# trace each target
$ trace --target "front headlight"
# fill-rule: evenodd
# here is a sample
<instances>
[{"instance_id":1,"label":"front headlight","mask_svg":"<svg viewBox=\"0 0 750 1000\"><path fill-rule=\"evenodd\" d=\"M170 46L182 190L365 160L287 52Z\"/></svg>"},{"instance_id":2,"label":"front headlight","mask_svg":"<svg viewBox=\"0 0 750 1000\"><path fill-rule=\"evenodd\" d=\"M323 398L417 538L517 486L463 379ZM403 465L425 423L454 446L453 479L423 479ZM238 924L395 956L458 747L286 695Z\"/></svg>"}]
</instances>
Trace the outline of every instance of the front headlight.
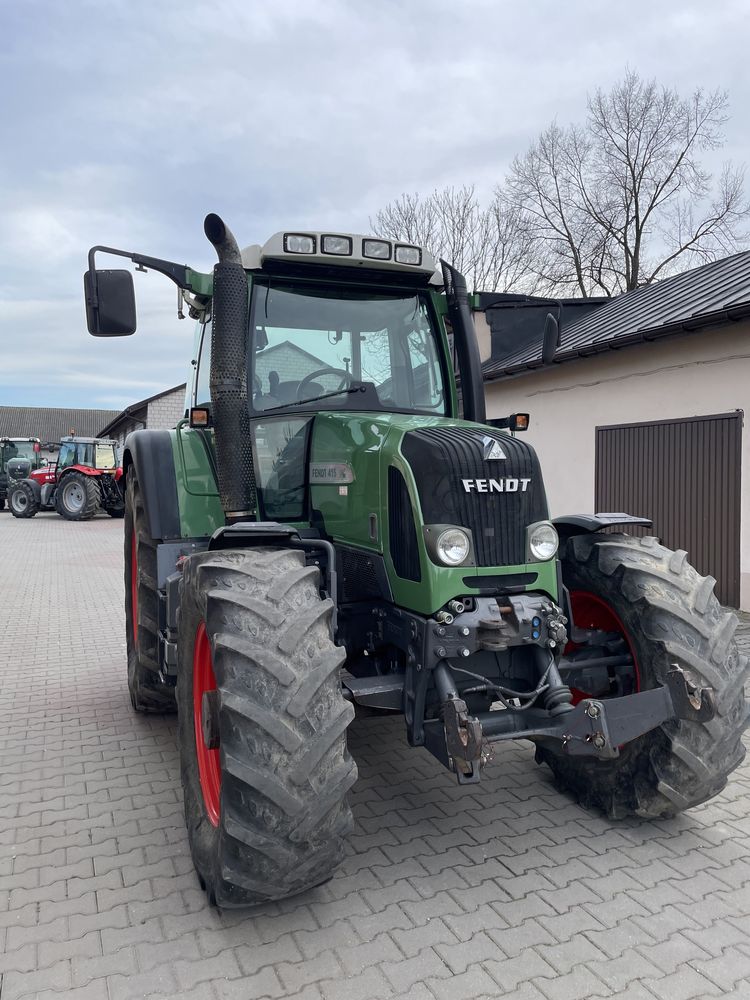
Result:
<instances>
[{"instance_id":1,"label":"front headlight","mask_svg":"<svg viewBox=\"0 0 750 1000\"><path fill-rule=\"evenodd\" d=\"M559 544L559 536L554 526L549 521L543 521L528 527L528 548L531 558L536 561L547 561L553 558L557 552Z\"/></svg>"},{"instance_id":2,"label":"front headlight","mask_svg":"<svg viewBox=\"0 0 750 1000\"><path fill-rule=\"evenodd\" d=\"M450 566L457 566L464 562L470 553L470 541L468 535L459 528L450 528L445 530L438 536L436 544L436 552L442 562Z\"/></svg>"}]
</instances>

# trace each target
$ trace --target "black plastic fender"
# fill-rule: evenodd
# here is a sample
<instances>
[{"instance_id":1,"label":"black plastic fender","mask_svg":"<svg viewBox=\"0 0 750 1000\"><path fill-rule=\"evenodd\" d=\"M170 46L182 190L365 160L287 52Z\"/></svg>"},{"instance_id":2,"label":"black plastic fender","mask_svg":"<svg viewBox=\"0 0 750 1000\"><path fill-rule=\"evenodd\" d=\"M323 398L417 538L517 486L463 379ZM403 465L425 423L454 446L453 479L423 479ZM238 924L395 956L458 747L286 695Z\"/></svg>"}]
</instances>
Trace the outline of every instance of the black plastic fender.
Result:
<instances>
[{"instance_id":1,"label":"black plastic fender","mask_svg":"<svg viewBox=\"0 0 750 1000\"><path fill-rule=\"evenodd\" d=\"M596 532L614 525L652 527L652 523L650 519L635 516L620 512L621 513L606 513L565 515L551 519L561 538L566 538L581 534Z\"/></svg>"},{"instance_id":2,"label":"black plastic fender","mask_svg":"<svg viewBox=\"0 0 750 1000\"><path fill-rule=\"evenodd\" d=\"M181 530L177 486L174 464L174 458L170 432L166 430L137 430L126 437L123 456L123 479L132 465L135 469L144 505L150 535L155 541L181 538Z\"/></svg>"}]
</instances>

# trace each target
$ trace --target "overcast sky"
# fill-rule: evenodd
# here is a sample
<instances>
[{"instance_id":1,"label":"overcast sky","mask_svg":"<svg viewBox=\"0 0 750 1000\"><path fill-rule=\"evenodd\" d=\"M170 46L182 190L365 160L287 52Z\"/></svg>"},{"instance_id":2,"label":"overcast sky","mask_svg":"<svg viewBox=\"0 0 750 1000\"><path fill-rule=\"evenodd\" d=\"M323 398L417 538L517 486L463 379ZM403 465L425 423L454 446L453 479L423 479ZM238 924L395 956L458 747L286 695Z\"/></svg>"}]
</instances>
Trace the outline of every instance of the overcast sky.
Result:
<instances>
[{"instance_id":1,"label":"overcast sky","mask_svg":"<svg viewBox=\"0 0 750 1000\"><path fill-rule=\"evenodd\" d=\"M611 85L629 67L687 93L696 86L728 88L732 115L722 156L741 162L750 161L747 0L606 5L600 1L398 0L213 0L211 4L168 0L0 0L0 92L3 101L0 151L0 404L121 407L186 379L194 324L177 320L175 287L158 275L136 276L140 326L136 336L115 341L94 340L86 332L81 288L87 249L93 244L114 245L210 270L215 257L201 230L206 211L221 213L243 245L262 241L282 227L366 231L373 212L405 191L424 191L447 184L475 183L480 194L489 194L513 158L555 116L563 123L583 117L587 90Z\"/></svg>"}]
</instances>

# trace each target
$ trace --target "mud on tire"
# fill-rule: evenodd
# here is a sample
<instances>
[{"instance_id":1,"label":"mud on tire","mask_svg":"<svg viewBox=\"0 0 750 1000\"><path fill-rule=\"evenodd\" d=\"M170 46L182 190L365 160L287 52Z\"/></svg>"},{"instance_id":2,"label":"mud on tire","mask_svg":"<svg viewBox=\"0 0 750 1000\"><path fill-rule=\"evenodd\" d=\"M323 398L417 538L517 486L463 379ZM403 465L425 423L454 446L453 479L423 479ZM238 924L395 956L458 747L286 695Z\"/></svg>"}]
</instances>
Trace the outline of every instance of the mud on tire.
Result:
<instances>
[{"instance_id":1,"label":"mud on tire","mask_svg":"<svg viewBox=\"0 0 750 1000\"><path fill-rule=\"evenodd\" d=\"M181 583L178 686L180 752L186 819L194 864L211 902L222 907L252 905L293 895L330 879L343 856L344 840L353 823L346 795L358 773L346 747L346 730L355 712L341 694L339 671L345 653L334 645L330 636L331 601L320 599L317 568L306 566L302 552L261 547L250 550L201 553L187 559ZM202 625L210 642L219 701L220 807L217 825L211 823L201 787L197 755L193 688L196 636Z\"/></svg>"},{"instance_id":2,"label":"mud on tire","mask_svg":"<svg viewBox=\"0 0 750 1000\"><path fill-rule=\"evenodd\" d=\"M124 515L124 567L128 685L132 707L139 712L174 712L176 708L174 685L160 681L158 658L158 603L156 541L150 535L135 468L131 466L128 474Z\"/></svg>"},{"instance_id":3,"label":"mud on tire","mask_svg":"<svg viewBox=\"0 0 750 1000\"><path fill-rule=\"evenodd\" d=\"M748 658L740 654L733 637L738 622L735 615L722 609L713 593L715 579L701 576L687 561L687 552L669 550L652 537L638 538L623 534L575 536L567 541L562 557L563 579L568 589L586 591L601 597L613 608L626 630L638 663L641 690L664 684L670 663L678 663L691 683L712 688L718 709L716 717L707 723L671 721L626 746L615 761L582 761L540 748L536 758L549 764L559 783L584 804L600 808L613 818L634 814L645 817L669 817L708 800L723 790L729 775L745 757L742 735L749 722L744 688L750 669Z\"/></svg>"}]
</instances>

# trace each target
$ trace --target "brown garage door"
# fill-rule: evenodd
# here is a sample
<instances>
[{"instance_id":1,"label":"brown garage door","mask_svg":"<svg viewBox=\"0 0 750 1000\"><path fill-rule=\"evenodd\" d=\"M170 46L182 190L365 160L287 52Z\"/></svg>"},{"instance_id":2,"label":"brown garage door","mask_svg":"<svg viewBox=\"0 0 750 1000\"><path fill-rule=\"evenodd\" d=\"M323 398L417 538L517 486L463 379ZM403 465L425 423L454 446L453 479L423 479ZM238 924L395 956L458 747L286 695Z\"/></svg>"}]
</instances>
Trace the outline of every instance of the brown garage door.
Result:
<instances>
[{"instance_id":1,"label":"brown garage door","mask_svg":"<svg viewBox=\"0 0 750 1000\"><path fill-rule=\"evenodd\" d=\"M742 411L732 413L675 420L602 427L596 428L596 485L595 510L600 511L620 511L651 518L654 523L653 532L670 548L687 550L692 563L701 573L713 575L717 581L717 595L723 603L737 608L739 601L740 560L740 488Z\"/></svg>"}]
</instances>

